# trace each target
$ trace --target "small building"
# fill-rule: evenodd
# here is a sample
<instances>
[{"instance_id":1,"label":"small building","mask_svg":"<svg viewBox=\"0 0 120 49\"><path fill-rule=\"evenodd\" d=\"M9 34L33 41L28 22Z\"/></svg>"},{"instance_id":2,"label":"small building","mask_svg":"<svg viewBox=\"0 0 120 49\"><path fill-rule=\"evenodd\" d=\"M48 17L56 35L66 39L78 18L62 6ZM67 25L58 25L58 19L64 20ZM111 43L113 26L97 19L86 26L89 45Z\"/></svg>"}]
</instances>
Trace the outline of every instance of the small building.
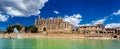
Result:
<instances>
[{"instance_id":1,"label":"small building","mask_svg":"<svg viewBox=\"0 0 120 49\"><path fill-rule=\"evenodd\" d=\"M91 34L98 33L96 34L105 33L105 30L103 25L102 24L98 24L94 26L82 26L78 27L78 32L80 33L87 34Z\"/></svg>"},{"instance_id":2,"label":"small building","mask_svg":"<svg viewBox=\"0 0 120 49\"><path fill-rule=\"evenodd\" d=\"M20 31L21 33L25 33L25 27L22 27Z\"/></svg>"},{"instance_id":3,"label":"small building","mask_svg":"<svg viewBox=\"0 0 120 49\"><path fill-rule=\"evenodd\" d=\"M116 29L114 28L105 28L106 32L106 33L115 34L116 33Z\"/></svg>"},{"instance_id":4,"label":"small building","mask_svg":"<svg viewBox=\"0 0 120 49\"><path fill-rule=\"evenodd\" d=\"M116 34L120 34L120 28L116 28Z\"/></svg>"}]
</instances>

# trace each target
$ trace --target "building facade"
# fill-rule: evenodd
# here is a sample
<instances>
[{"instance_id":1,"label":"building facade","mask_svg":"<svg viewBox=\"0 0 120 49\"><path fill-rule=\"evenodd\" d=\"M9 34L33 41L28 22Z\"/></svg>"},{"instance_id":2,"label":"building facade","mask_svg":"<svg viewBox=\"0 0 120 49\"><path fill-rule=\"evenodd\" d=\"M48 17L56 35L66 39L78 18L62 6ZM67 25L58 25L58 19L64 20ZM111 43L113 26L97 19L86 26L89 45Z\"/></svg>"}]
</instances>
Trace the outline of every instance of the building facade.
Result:
<instances>
[{"instance_id":1,"label":"building facade","mask_svg":"<svg viewBox=\"0 0 120 49\"><path fill-rule=\"evenodd\" d=\"M98 24L94 26L81 26L76 29L78 29L78 33L89 34L98 33L96 34L105 33L106 32L103 25L102 24Z\"/></svg>"},{"instance_id":2,"label":"building facade","mask_svg":"<svg viewBox=\"0 0 120 49\"><path fill-rule=\"evenodd\" d=\"M115 28L105 28L107 34L108 33L112 34L115 33L113 34L117 33Z\"/></svg>"},{"instance_id":3,"label":"building facade","mask_svg":"<svg viewBox=\"0 0 120 49\"><path fill-rule=\"evenodd\" d=\"M51 19L52 18L46 19L42 19L44 18L40 19L40 15L38 18L38 19L35 20L35 25L38 29L38 32L42 32L55 33L71 33L72 31L72 25L70 23L66 22L60 17Z\"/></svg>"}]
</instances>

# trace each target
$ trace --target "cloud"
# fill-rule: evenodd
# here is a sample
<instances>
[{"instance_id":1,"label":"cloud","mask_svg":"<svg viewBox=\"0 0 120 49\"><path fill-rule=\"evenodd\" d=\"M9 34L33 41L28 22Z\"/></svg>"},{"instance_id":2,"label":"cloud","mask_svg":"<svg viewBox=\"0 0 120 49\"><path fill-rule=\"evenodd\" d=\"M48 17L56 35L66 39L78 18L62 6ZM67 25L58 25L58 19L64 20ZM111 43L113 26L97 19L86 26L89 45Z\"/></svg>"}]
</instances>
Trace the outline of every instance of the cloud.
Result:
<instances>
[{"instance_id":1,"label":"cloud","mask_svg":"<svg viewBox=\"0 0 120 49\"><path fill-rule=\"evenodd\" d=\"M120 23L109 23L111 24L106 24L105 28L115 28L120 27Z\"/></svg>"},{"instance_id":2,"label":"cloud","mask_svg":"<svg viewBox=\"0 0 120 49\"><path fill-rule=\"evenodd\" d=\"M81 26L92 26L92 24L80 24L82 25L78 25Z\"/></svg>"},{"instance_id":3,"label":"cloud","mask_svg":"<svg viewBox=\"0 0 120 49\"><path fill-rule=\"evenodd\" d=\"M8 20L9 16L0 14L0 22L4 22Z\"/></svg>"},{"instance_id":4,"label":"cloud","mask_svg":"<svg viewBox=\"0 0 120 49\"><path fill-rule=\"evenodd\" d=\"M57 11L52 11L56 14L59 14L59 12Z\"/></svg>"},{"instance_id":5,"label":"cloud","mask_svg":"<svg viewBox=\"0 0 120 49\"><path fill-rule=\"evenodd\" d=\"M6 13L16 16L23 16L24 14L17 10L11 7L6 7L6 9L8 12ZM14 9L14 10L13 11L13 9Z\"/></svg>"},{"instance_id":6,"label":"cloud","mask_svg":"<svg viewBox=\"0 0 120 49\"><path fill-rule=\"evenodd\" d=\"M53 17L50 17L50 19L53 19Z\"/></svg>"},{"instance_id":7,"label":"cloud","mask_svg":"<svg viewBox=\"0 0 120 49\"><path fill-rule=\"evenodd\" d=\"M89 23L78 25L79 26L93 26L98 24L102 24L106 21L109 16L104 17L103 19L95 20L97 21L92 21Z\"/></svg>"},{"instance_id":8,"label":"cloud","mask_svg":"<svg viewBox=\"0 0 120 49\"><path fill-rule=\"evenodd\" d=\"M92 21L93 26L94 25L99 24L103 24L107 18L107 17L102 18L104 19L95 20L97 21Z\"/></svg>"},{"instance_id":9,"label":"cloud","mask_svg":"<svg viewBox=\"0 0 120 49\"><path fill-rule=\"evenodd\" d=\"M2 13L6 12L6 13L11 15L14 16L27 16L39 14L40 13L39 9L40 11L45 5L44 4L49 1L47 0L0 0L0 12L4 12Z\"/></svg>"},{"instance_id":10,"label":"cloud","mask_svg":"<svg viewBox=\"0 0 120 49\"><path fill-rule=\"evenodd\" d=\"M118 11L113 13L113 15L120 15L120 10L118 10Z\"/></svg>"},{"instance_id":11,"label":"cloud","mask_svg":"<svg viewBox=\"0 0 120 49\"><path fill-rule=\"evenodd\" d=\"M64 20L66 22L68 22L74 26L79 26L79 23L83 20L81 18L83 17L79 14L75 14L71 16L65 15Z\"/></svg>"}]
</instances>

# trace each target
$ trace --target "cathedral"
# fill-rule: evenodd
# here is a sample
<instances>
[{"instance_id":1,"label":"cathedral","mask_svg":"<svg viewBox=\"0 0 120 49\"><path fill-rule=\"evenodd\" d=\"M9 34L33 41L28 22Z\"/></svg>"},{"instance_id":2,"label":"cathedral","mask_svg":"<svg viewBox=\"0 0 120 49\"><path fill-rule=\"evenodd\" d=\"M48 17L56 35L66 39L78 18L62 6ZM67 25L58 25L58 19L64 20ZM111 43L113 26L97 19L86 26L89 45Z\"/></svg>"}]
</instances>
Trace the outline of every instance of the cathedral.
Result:
<instances>
[{"instance_id":1,"label":"cathedral","mask_svg":"<svg viewBox=\"0 0 120 49\"><path fill-rule=\"evenodd\" d=\"M55 18L43 19L44 18L41 19L39 15L38 19L35 20L35 25L38 29L38 32L43 33L41 32L54 33L71 33L72 31L72 26L69 22L65 22L61 17Z\"/></svg>"}]
</instances>

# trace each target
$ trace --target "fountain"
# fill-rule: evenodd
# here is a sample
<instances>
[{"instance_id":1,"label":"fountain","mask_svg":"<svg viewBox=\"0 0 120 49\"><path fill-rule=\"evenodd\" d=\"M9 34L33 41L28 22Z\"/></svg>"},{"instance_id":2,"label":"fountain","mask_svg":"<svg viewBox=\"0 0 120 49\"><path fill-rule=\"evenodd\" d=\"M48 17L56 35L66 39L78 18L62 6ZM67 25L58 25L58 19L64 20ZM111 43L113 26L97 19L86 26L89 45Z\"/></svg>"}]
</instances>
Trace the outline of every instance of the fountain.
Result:
<instances>
[{"instance_id":1,"label":"fountain","mask_svg":"<svg viewBox=\"0 0 120 49\"><path fill-rule=\"evenodd\" d=\"M20 37L20 33L17 29L16 26L13 31L13 33L15 33L16 34L18 39L22 38Z\"/></svg>"}]
</instances>

